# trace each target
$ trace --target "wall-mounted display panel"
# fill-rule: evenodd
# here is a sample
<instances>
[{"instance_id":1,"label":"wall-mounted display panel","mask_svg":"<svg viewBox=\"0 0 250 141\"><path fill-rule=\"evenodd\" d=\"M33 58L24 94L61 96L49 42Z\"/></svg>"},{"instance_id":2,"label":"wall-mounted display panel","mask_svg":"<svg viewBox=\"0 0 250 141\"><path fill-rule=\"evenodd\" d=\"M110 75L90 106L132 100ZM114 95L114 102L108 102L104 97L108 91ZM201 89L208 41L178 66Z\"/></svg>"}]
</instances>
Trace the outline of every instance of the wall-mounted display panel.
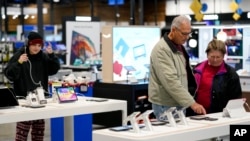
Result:
<instances>
[{"instance_id":1,"label":"wall-mounted display panel","mask_svg":"<svg viewBox=\"0 0 250 141\"><path fill-rule=\"evenodd\" d=\"M107 26L102 28L102 52L103 64L102 68L103 74L103 81L105 82L124 81L128 79L128 75L131 75L137 79L144 79L146 75L148 75L149 70L150 56L151 51L154 46L160 39L160 35L161 35L159 27L151 26Z\"/></svg>"},{"instance_id":2,"label":"wall-mounted display panel","mask_svg":"<svg viewBox=\"0 0 250 141\"><path fill-rule=\"evenodd\" d=\"M79 66L83 66L88 60L99 56L100 52L100 23L98 22L85 22L67 21L66 24L66 37L67 57L66 64L68 65Z\"/></svg>"}]
</instances>

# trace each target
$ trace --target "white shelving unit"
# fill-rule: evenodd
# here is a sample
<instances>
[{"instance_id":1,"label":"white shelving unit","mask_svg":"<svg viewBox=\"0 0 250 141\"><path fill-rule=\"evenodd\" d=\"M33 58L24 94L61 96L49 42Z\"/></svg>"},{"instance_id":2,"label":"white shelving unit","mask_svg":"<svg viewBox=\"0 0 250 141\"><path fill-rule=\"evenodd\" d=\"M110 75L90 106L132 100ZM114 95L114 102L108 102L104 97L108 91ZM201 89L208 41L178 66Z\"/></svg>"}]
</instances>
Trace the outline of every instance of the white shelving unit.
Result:
<instances>
[{"instance_id":1,"label":"white shelving unit","mask_svg":"<svg viewBox=\"0 0 250 141\"><path fill-rule=\"evenodd\" d=\"M12 42L0 42L0 84L5 83L7 83L7 79L5 77L3 73L3 70L5 66L9 60L13 55L14 47L14 43Z\"/></svg>"}]
</instances>

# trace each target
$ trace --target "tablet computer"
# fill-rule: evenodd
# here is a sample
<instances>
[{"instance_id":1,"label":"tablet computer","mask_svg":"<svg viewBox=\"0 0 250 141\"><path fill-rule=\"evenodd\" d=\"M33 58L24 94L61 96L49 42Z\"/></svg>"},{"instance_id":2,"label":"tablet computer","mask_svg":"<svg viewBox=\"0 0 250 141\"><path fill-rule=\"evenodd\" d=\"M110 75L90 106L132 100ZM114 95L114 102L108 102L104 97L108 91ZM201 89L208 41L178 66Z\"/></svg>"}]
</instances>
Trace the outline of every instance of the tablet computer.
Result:
<instances>
[{"instance_id":1,"label":"tablet computer","mask_svg":"<svg viewBox=\"0 0 250 141\"><path fill-rule=\"evenodd\" d=\"M226 117L232 117L230 118L238 117L242 117L246 115L246 112L244 106L245 101L246 103L246 98L240 98L238 99L233 99L229 100L226 106L223 110L223 116Z\"/></svg>"},{"instance_id":2,"label":"tablet computer","mask_svg":"<svg viewBox=\"0 0 250 141\"><path fill-rule=\"evenodd\" d=\"M66 87L55 87L59 102L62 103L66 102L70 102L77 101L78 100L77 95L74 89L74 87L68 86Z\"/></svg>"}]
</instances>

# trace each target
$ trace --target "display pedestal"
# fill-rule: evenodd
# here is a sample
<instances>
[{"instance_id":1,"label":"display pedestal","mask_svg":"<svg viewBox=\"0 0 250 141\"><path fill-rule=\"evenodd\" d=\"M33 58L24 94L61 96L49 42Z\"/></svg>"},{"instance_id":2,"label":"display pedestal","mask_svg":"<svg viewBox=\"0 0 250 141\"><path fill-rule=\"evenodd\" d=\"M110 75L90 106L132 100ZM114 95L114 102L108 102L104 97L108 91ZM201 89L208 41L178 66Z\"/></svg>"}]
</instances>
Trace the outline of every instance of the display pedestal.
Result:
<instances>
[{"instance_id":1,"label":"display pedestal","mask_svg":"<svg viewBox=\"0 0 250 141\"><path fill-rule=\"evenodd\" d=\"M128 115L131 114L136 111L140 111L142 113L146 111L147 110L152 109L151 105L148 101L148 83L143 81L143 82L138 81L140 82L136 83L129 83L125 82L115 83L106 83L102 82L96 83L93 84L93 97L97 97L114 99L123 100L127 101L127 105ZM113 112L102 113L94 114L93 117L93 123L95 124L102 125L108 127L121 126L122 124L120 111L115 111Z\"/></svg>"}]
</instances>

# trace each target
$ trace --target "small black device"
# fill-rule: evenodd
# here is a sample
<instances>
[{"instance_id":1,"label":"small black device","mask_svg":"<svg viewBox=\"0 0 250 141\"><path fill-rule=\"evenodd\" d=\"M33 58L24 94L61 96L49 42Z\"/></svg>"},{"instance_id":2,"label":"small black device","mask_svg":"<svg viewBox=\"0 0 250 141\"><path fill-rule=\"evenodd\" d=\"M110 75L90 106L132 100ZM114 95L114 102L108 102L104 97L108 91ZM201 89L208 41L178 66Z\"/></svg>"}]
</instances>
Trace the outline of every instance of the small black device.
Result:
<instances>
[{"instance_id":1,"label":"small black device","mask_svg":"<svg viewBox=\"0 0 250 141\"><path fill-rule=\"evenodd\" d=\"M169 122L163 121L151 121L152 126L158 126L167 124Z\"/></svg>"},{"instance_id":2,"label":"small black device","mask_svg":"<svg viewBox=\"0 0 250 141\"><path fill-rule=\"evenodd\" d=\"M118 126L116 127L110 128L110 130L115 131L126 131L131 129L131 126Z\"/></svg>"},{"instance_id":3,"label":"small black device","mask_svg":"<svg viewBox=\"0 0 250 141\"><path fill-rule=\"evenodd\" d=\"M110 128L110 130L114 131L118 131L116 132L121 131L126 131L132 129L132 126L130 125L127 125L123 126L119 126ZM145 127L145 125L139 124L139 128L141 128Z\"/></svg>"},{"instance_id":4,"label":"small black device","mask_svg":"<svg viewBox=\"0 0 250 141\"><path fill-rule=\"evenodd\" d=\"M219 120L217 119L219 118L214 118L208 117L204 120L213 121Z\"/></svg>"},{"instance_id":5,"label":"small black device","mask_svg":"<svg viewBox=\"0 0 250 141\"><path fill-rule=\"evenodd\" d=\"M191 116L190 119L195 120L201 120L214 121L219 119L217 118L213 118L205 116Z\"/></svg>"},{"instance_id":6,"label":"small black device","mask_svg":"<svg viewBox=\"0 0 250 141\"><path fill-rule=\"evenodd\" d=\"M107 99L87 99L86 101L101 102L104 102L109 100Z\"/></svg>"},{"instance_id":7,"label":"small black device","mask_svg":"<svg viewBox=\"0 0 250 141\"><path fill-rule=\"evenodd\" d=\"M203 120L207 118L206 116L191 116L190 119L195 120Z\"/></svg>"}]
</instances>

